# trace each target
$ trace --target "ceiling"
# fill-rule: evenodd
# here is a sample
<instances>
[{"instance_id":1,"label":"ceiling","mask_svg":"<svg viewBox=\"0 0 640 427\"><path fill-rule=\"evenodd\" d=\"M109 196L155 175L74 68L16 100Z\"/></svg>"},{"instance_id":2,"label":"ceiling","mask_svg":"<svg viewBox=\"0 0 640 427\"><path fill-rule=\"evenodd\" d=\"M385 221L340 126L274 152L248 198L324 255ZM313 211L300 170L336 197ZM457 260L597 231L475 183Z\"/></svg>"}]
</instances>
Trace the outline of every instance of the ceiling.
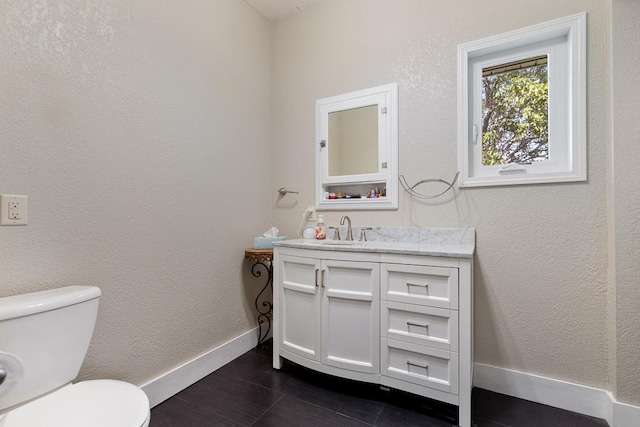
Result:
<instances>
[{"instance_id":1,"label":"ceiling","mask_svg":"<svg viewBox=\"0 0 640 427\"><path fill-rule=\"evenodd\" d=\"M294 13L307 6L320 0L244 0L269 21L273 21L290 14Z\"/></svg>"}]
</instances>

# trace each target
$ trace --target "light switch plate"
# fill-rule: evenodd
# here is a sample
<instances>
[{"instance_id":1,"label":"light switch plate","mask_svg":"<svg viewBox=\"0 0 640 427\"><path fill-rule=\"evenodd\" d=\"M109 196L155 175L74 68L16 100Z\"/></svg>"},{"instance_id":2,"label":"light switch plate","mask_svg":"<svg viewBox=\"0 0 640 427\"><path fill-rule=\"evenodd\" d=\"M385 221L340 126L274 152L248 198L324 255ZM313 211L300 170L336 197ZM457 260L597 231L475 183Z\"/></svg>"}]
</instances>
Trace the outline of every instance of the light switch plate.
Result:
<instances>
[{"instance_id":1,"label":"light switch plate","mask_svg":"<svg viewBox=\"0 0 640 427\"><path fill-rule=\"evenodd\" d=\"M0 225L27 225L28 213L28 196L20 195L0 195Z\"/></svg>"}]
</instances>

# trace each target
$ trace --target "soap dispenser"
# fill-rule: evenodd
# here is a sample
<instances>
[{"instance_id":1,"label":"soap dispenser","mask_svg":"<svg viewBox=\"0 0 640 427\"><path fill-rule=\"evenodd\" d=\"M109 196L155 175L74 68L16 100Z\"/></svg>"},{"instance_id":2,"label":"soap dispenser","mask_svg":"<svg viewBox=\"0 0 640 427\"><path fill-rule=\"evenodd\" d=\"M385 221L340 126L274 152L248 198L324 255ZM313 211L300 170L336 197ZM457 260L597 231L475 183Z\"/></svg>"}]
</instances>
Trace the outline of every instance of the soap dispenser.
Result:
<instances>
[{"instance_id":1,"label":"soap dispenser","mask_svg":"<svg viewBox=\"0 0 640 427\"><path fill-rule=\"evenodd\" d=\"M326 239L326 228L323 215L318 215L318 223L317 223L315 231L316 235L316 239L323 240L321 239Z\"/></svg>"}]
</instances>

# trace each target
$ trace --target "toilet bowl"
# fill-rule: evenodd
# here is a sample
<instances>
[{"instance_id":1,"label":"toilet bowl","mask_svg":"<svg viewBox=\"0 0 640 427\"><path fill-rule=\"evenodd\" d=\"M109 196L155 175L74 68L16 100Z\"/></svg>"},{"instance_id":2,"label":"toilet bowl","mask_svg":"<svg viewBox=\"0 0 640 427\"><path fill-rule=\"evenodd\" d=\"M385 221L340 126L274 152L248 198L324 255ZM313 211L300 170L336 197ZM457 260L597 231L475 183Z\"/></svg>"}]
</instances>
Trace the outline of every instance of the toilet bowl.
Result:
<instances>
[{"instance_id":1,"label":"toilet bowl","mask_svg":"<svg viewBox=\"0 0 640 427\"><path fill-rule=\"evenodd\" d=\"M8 412L0 426L7 427L145 427L149 425L150 418L149 403L146 395L138 388L126 382L111 380L91 380L65 386L58 390Z\"/></svg>"},{"instance_id":2,"label":"toilet bowl","mask_svg":"<svg viewBox=\"0 0 640 427\"><path fill-rule=\"evenodd\" d=\"M0 298L0 385L0 427L148 427L150 420L149 402L145 393L139 388L127 382L115 380L89 380L76 383L70 383L77 375L84 359L94 328L101 291L95 287L72 286L64 288L10 297Z\"/></svg>"},{"instance_id":3,"label":"toilet bowl","mask_svg":"<svg viewBox=\"0 0 640 427\"><path fill-rule=\"evenodd\" d=\"M150 418L149 403L146 395L137 387L123 381L109 380L91 380L65 386L58 390L11 411L5 415L4 424L0 421L0 426L5 427L144 427L149 426Z\"/></svg>"}]
</instances>

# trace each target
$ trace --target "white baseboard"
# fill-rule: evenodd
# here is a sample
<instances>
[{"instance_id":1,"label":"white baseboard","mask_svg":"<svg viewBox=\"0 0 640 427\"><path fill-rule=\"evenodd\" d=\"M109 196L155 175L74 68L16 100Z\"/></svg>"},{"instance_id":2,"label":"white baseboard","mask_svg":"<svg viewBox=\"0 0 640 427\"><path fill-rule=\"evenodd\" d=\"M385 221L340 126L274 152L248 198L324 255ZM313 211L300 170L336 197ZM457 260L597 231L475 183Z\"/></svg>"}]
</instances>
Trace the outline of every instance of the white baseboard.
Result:
<instances>
[{"instance_id":1,"label":"white baseboard","mask_svg":"<svg viewBox=\"0 0 640 427\"><path fill-rule=\"evenodd\" d=\"M258 339L256 327L243 334L165 373L141 386L142 390L146 393L149 399L151 408L155 406L196 382L257 346Z\"/></svg>"},{"instance_id":2,"label":"white baseboard","mask_svg":"<svg viewBox=\"0 0 640 427\"><path fill-rule=\"evenodd\" d=\"M480 388L547 405L599 418L605 419L611 427L635 427L640 417L640 407L617 402L611 393L605 390L487 365L475 363L473 385ZM255 328L163 374L141 386L149 399L152 408L257 346L257 332Z\"/></svg>"},{"instance_id":3,"label":"white baseboard","mask_svg":"<svg viewBox=\"0 0 640 427\"><path fill-rule=\"evenodd\" d=\"M624 404L616 401L609 391L558 380L487 365L475 363L473 385L480 388L571 411L599 418L605 419L611 427L635 427L640 417L640 407Z\"/></svg>"},{"instance_id":4,"label":"white baseboard","mask_svg":"<svg viewBox=\"0 0 640 427\"><path fill-rule=\"evenodd\" d=\"M608 393L613 405L612 410L612 420L607 420L611 426L618 427L637 426L640 419L640 407L617 402L610 392Z\"/></svg>"}]
</instances>

